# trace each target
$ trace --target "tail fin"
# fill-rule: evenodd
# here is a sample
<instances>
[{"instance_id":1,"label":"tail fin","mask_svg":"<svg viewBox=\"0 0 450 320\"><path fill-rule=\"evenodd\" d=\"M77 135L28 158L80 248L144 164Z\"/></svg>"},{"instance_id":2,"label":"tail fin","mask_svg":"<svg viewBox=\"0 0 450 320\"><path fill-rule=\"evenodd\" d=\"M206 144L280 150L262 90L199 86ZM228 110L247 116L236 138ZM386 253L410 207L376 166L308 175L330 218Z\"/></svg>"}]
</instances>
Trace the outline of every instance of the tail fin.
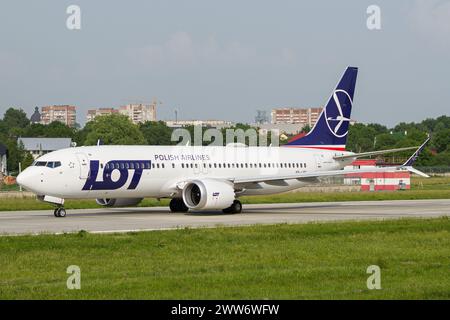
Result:
<instances>
[{"instance_id":1,"label":"tail fin","mask_svg":"<svg viewBox=\"0 0 450 320\"><path fill-rule=\"evenodd\" d=\"M312 130L307 134L303 136L296 136L285 145L290 146L320 149L337 150L345 150L352 106L358 68L354 67L347 67L343 75L324 108Z\"/></svg>"}]
</instances>

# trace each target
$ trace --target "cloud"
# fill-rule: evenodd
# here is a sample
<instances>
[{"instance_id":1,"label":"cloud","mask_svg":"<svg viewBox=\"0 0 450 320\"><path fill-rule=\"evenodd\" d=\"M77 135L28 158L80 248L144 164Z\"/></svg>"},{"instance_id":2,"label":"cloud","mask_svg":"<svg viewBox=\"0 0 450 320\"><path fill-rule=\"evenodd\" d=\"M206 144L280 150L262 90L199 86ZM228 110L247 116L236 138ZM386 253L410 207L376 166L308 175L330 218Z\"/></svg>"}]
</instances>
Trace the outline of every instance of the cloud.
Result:
<instances>
[{"instance_id":1,"label":"cloud","mask_svg":"<svg viewBox=\"0 0 450 320\"><path fill-rule=\"evenodd\" d=\"M414 3L410 12L410 19L418 33L425 38L443 46L450 47L450 0L416 0Z\"/></svg>"},{"instance_id":2,"label":"cloud","mask_svg":"<svg viewBox=\"0 0 450 320\"><path fill-rule=\"evenodd\" d=\"M257 50L256 48L234 41L226 43L222 43L217 40L215 36L211 35L206 39L202 41L194 41L191 35L186 32L177 32L169 36L166 41L160 44L150 44L140 48L129 49L129 55L142 66L150 68L165 67L186 67L205 64L217 66L242 65L250 66L261 64L279 64L283 65L295 63L295 52L288 48L283 48L278 54L271 54Z\"/></svg>"}]
</instances>

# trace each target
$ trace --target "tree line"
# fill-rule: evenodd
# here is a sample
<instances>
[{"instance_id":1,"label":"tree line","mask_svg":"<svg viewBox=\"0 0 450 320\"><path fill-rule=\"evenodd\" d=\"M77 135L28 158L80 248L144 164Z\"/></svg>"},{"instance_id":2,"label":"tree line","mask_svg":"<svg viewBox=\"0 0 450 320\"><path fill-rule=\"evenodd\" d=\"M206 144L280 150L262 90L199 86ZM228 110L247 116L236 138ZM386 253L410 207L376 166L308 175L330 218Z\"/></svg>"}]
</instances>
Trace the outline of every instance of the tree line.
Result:
<instances>
[{"instance_id":1,"label":"tree line","mask_svg":"<svg viewBox=\"0 0 450 320\"><path fill-rule=\"evenodd\" d=\"M30 154L24 151L22 146L17 143L18 137L69 137L79 146L86 145L95 145L99 139L105 144L127 145L131 144L146 145L171 145L179 143L171 140L173 129L166 126L165 122L147 122L136 125L131 122L127 116L117 114L100 116L89 122L82 128L71 128L60 122L53 122L48 125L30 123L26 114L22 109L8 108L0 121L0 141L9 149L8 166L10 172L18 171L18 163L21 162L23 168L31 164L33 160ZM432 139L418 161L418 165L425 166L450 166L450 117L441 116L435 119L426 119L419 123L401 123L391 128L378 124L364 124L358 123L351 126L348 133L347 150L355 152L360 152L420 145L430 133ZM237 124L230 129L241 129L245 131L253 127L246 124ZM194 126L185 127L193 138ZM209 144L209 141L203 141L203 144ZM412 152L405 152L405 157ZM225 128L222 132L225 138ZM281 145L287 141L280 141ZM202 128L203 134L206 128Z\"/></svg>"}]
</instances>

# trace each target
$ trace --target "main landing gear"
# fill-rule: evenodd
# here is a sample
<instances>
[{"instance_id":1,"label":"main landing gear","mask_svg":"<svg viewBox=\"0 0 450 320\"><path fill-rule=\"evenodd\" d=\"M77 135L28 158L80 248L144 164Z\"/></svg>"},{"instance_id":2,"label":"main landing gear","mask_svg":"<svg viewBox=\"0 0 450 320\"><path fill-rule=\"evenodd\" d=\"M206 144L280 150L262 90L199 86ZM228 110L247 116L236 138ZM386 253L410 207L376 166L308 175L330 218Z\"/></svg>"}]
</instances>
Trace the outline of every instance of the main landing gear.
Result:
<instances>
[{"instance_id":1,"label":"main landing gear","mask_svg":"<svg viewBox=\"0 0 450 320\"><path fill-rule=\"evenodd\" d=\"M169 207L172 213L173 212L179 212L184 213L188 211L189 209L185 204L182 198L173 198L170 202ZM232 205L231 206L227 208L222 210L223 213L241 213L242 211L242 205L240 201L238 200L234 200Z\"/></svg>"},{"instance_id":2,"label":"main landing gear","mask_svg":"<svg viewBox=\"0 0 450 320\"><path fill-rule=\"evenodd\" d=\"M169 206L172 213L173 212L187 212L189 209L185 204L182 198L173 198L170 202Z\"/></svg>"},{"instance_id":3,"label":"main landing gear","mask_svg":"<svg viewBox=\"0 0 450 320\"><path fill-rule=\"evenodd\" d=\"M66 210L62 207L58 207L56 208L55 208L54 212L54 216L57 217L65 217L66 215Z\"/></svg>"},{"instance_id":4,"label":"main landing gear","mask_svg":"<svg viewBox=\"0 0 450 320\"><path fill-rule=\"evenodd\" d=\"M222 210L224 214L225 213L241 213L242 211L242 205L240 201L238 200L234 200L232 205L231 206L227 208Z\"/></svg>"}]
</instances>

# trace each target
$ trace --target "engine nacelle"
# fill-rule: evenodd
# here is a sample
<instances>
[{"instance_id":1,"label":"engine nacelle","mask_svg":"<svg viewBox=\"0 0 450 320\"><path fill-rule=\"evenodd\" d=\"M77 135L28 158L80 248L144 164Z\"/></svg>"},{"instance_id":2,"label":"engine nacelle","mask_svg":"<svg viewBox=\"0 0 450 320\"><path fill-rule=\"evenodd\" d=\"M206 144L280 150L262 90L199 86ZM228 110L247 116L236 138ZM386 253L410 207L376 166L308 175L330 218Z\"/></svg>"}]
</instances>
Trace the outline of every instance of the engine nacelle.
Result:
<instances>
[{"instance_id":1,"label":"engine nacelle","mask_svg":"<svg viewBox=\"0 0 450 320\"><path fill-rule=\"evenodd\" d=\"M208 179L202 180L194 180L187 183L182 190L182 197L184 202L188 208L197 210L218 209L224 209L231 206L235 198L234 186L230 183Z\"/></svg>"},{"instance_id":2,"label":"engine nacelle","mask_svg":"<svg viewBox=\"0 0 450 320\"><path fill-rule=\"evenodd\" d=\"M106 199L100 198L102 199L96 199L96 203L103 206L110 207L117 207L134 206L140 203L143 199L144 198L119 198L115 199L105 198Z\"/></svg>"}]
</instances>

